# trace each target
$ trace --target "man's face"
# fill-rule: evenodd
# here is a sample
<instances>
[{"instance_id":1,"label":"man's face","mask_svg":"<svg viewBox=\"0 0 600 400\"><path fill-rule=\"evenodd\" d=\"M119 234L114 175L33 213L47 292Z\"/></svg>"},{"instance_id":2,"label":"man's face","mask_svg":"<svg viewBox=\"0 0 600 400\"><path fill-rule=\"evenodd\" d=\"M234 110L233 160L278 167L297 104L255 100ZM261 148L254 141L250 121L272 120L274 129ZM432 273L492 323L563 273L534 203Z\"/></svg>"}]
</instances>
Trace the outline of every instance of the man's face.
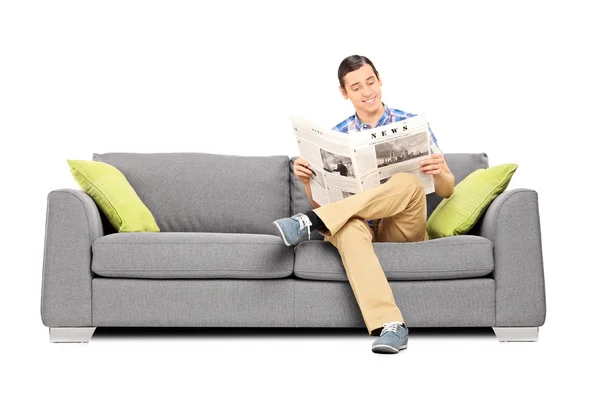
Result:
<instances>
[{"instance_id":1,"label":"man's face","mask_svg":"<svg viewBox=\"0 0 600 400\"><path fill-rule=\"evenodd\" d=\"M382 106L381 99L381 88L382 82L378 79L370 65L366 64L360 68L345 75L344 80L345 88L340 87L340 91L345 99L350 99L357 112L361 110L367 113L377 112Z\"/></svg>"}]
</instances>

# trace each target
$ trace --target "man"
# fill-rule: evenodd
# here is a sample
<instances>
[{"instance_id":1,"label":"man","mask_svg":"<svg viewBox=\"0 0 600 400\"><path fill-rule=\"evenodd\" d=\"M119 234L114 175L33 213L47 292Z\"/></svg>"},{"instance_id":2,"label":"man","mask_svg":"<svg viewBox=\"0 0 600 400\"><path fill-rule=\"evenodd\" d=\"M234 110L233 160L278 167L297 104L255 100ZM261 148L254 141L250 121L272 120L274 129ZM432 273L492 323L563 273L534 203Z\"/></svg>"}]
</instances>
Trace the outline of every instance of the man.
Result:
<instances>
[{"instance_id":1,"label":"man","mask_svg":"<svg viewBox=\"0 0 600 400\"><path fill-rule=\"evenodd\" d=\"M315 210L274 221L278 233L287 245L297 244L316 229L338 249L349 280L370 335L381 336L372 344L372 351L378 353L396 353L407 347L408 331L389 284L373 248L372 242L415 242L429 239L426 229L427 210L424 189L418 177L408 173L395 174L383 184L322 207L312 199L310 184L311 171L307 162L300 157L295 160L294 173L303 184L308 198ZM414 115L400 110L389 108L381 101L381 77L372 62L364 56L355 55L344 58L338 69L339 90L343 97L350 100L355 109L356 113L332 128L349 134L403 120ZM436 194L445 198L450 197L454 190L455 179L446 163L433 132L429 129L431 154L420 166L422 172L433 176Z\"/></svg>"}]
</instances>

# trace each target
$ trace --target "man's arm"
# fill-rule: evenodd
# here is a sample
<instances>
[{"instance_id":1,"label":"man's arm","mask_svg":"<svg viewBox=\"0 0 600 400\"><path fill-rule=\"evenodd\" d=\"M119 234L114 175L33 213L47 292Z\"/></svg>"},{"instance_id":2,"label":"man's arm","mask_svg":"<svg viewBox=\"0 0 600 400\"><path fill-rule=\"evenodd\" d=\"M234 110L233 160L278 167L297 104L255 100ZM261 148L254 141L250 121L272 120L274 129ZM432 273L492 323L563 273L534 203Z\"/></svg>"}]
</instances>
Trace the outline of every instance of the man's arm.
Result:
<instances>
[{"instance_id":1,"label":"man's arm","mask_svg":"<svg viewBox=\"0 0 600 400\"><path fill-rule=\"evenodd\" d=\"M433 153L427 158L421 161L421 167L420 165L421 172L432 175L434 180L435 193L441 197L448 198L454 193L455 180L454 176L450 170L444 158L443 154L439 153Z\"/></svg>"},{"instance_id":2,"label":"man's arm","mask_svg":"<svg viewBox=\"0 0 600 400\"><path fill-rule=\"evenodd\" d=\"M444 159L444 161L441 173L432 175L434 179L435 193L439 196L445 198L449 198L453 194L455 185L455 178Z\"/></svg>"},{"instance_id":3,"label":"man's arm","mask_svg":"<svg viewBox=\"0 0 600 400\"><path fill-rule=\"evenodd\" d=\"M437 140L428 123L428 129L430 136L430 145L432 149L432 153L428 159L421 163L421 171L428 173L433 175L434 179L435 192L439 197L448 198L454 193L455 180L454 176L448 166L446 162L443 154L439 148Z\"/></svg>"}]
</instances>

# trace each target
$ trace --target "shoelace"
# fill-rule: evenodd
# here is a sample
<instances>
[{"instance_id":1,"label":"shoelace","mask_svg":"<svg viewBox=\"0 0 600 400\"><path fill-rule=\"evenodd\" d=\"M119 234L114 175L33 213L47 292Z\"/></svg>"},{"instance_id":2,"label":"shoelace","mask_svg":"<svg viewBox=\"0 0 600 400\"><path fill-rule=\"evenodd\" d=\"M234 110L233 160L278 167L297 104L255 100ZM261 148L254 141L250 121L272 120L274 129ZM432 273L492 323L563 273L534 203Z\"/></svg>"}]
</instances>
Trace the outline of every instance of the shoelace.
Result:
<instances>
[{"instance_id":1,"label":"shoelace","mask_svg":"<svg viewBox=\"0 0 600 400\"><path fill-rule=\"evenodd\" d=\"M397 322L392 322L388 323L384 323L382 332L381 333L382 336L386 331L396 332L397 330L401 325L401 323Z\"/></svg>"},{"instance_id":2,"label":"shoelace","mask_svg":"<svg viewBox=\"0 0 600 400\"><path fill-rule=\"evenodd\" d=\"M301 231L305 228L307 228L308 236L309 241L310 239L310 226L312 226L312 224L309 218L304 214L299 214L301 215L296 215L291 218L293 218L297 220L300 224L299 231Z\"/></svg>"}]
</instances>

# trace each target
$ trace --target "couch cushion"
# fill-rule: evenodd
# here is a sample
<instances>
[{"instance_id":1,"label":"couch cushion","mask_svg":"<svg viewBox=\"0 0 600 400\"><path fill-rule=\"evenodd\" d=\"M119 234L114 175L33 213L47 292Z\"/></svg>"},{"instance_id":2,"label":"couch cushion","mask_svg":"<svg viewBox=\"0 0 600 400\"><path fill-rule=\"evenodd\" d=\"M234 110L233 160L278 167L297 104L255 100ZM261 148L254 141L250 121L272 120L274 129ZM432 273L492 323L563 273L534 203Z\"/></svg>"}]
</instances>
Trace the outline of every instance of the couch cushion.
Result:
<instances>
[{"instance_id":1,"label":"couch cushion","mask_svg":"<svg viewBox=\"0 0 600 400\"><path fill-rule=\"evenodd\" d=\"M444 158L455 178L455 186L475 170L488 168L489 164L487 153L446 153ZM433 212L443 199L443 198L433 193L431 193L426 196L427 206L427 214L429 218Z\"/></svg>"},{"instance_id":2,"label":"couch cushion","mask_svg":"<svg viewBox=\"0 0 600 400\"><path fill-rule=\"evenodd\" d=\"M425 280L467 278L484 276L492 272L494 268L493 257L493 245L491 241L483 237L464 235L465 236L448 237L419 242L401 243L373 243L373 247L388 280ZM348 281L345 269L342 263L338 250L330 242L304 241L295 247L295 256L294 275L304 279L334 281Z\"/></svg>"},{"instance_id":3,"label":"couch cushion","mask_svg":"<svg viewBox=\"0 0 600 400\"><path fill-rule=\"evenodd\" d=\"M147 207L139 198L123 174L112 165L101 162L85 160L67 160L71 172L74 178L83 191L91 197L107 218L116 232L156 232L160 231L153 216Z\"/></svg>"},{"instance_id":4,"label":"couch cushion","mask_svg":"<svg viewBox=\"0 0 600 400\"><path fill-rule=\"evenodd\" d=\"M93 160L111 164L121 171L145 205L149 208L162 232L209 232L275 234L271 222L284 216L289 216L290 206L288 156L242 156L199 153L93 153Z\"/></svg>"},{"instance_id":5,"label":"couch cushion","mask_svg":"<svg viewBox=\"0 0 600 400\"><path fill-rule=\"evenodd\" d=\"M97 239L92 245L92 272L104 277L151 278L164 279L199 278L209 279L214 278L270 279L290 276L293 269L293 249L284 245L279 237L273 235L251 234L162 232L158 233L138 232L134 233L115 233Z\"/></svg>"},{"instance_id":6,"label":"couch cushion","mask_svg":"<svg viewBox=\"0 0 600 400\"><path fill-rule=\"evenodd\" d=\"M514 163L507 163L484 169L478 169L457 184L452 195L441 202L428 219L426 228L430 238L436 238L467 234L485 212L493 200L506 189L518 165Z\"/></svg>"}]
</instances>

